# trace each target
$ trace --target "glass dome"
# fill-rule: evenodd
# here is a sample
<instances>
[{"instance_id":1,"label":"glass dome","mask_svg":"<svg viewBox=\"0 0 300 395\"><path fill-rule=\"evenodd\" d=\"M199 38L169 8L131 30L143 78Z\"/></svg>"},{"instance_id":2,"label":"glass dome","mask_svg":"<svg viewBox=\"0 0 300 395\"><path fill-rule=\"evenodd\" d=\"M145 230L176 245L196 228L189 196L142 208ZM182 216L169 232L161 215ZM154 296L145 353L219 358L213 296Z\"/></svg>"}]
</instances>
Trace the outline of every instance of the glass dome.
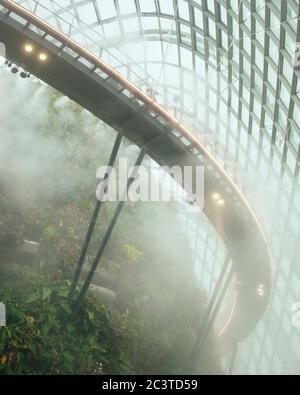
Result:
<instances>
[{"instance_id":1,"label":"glass dome","mask_svg":"<svg viewBox=\"0 0 300 395\"><path fill-rule=\"evenodd\" d=\"M300 104L300 61L297 57L300 38L300 6L298 0L226 0L79 0L17 0L20 4L88 49L127 78L149 96L153 98L190 130L233 179L253 207L266 232L271 251L274 278L272 298L267 311L253 333L239 348L234 373L255 374L299 374L300 348L300 330L293 319L300 296L300 268L298 260L298 242L300 235L300 186L299 182ZM205 288L211 293L227 252L222 242L208 223L194 214L181 218L193 249L195 270Z\"/></svg>"}]
</instances>

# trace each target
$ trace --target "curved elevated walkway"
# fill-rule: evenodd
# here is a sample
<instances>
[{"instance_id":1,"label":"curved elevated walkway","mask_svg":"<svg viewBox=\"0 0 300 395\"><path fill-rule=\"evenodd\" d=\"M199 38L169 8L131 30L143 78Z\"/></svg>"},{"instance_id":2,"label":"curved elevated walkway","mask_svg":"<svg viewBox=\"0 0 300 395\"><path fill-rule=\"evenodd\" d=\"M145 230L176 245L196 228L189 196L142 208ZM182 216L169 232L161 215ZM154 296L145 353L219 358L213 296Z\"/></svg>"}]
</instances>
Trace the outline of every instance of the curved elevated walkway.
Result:
<instances>
[{"instance_id":1,"label":"curved elevated walkway","mask_svg":"<svg viewBox=\"0 0 300 395\"><path fill-rule=\"evenodd\" d=\"M158 104L133 85L116 71L86 49L33 14L10 0L0 0L0 22L0 41L6 45L6 57L15 63L26 65L33 74L72 99L114 128L123 131L124 135L139 146L147 145L147 151L160 165L175 166L205 166L205 201L204 212L215 228L227 247L232 259L237 285L235 304L219 337L227 344L233 345L245 339L252 331L260 319L267 306L271 290L271 271L268 247L262 228L249 204L237 187L217 162L192 134ZM46 53L48 57L47 62L38 62L36 56L32 56L24 51L24 45L29 42L35 45L35 50ZM216 193L220 194L226 203L224 207L218 206L212 196ZM189 186L189 192L195 190L195 179ZM263 294L259 295L258 288L263 289Z\"/></svg>"}]
</instances>

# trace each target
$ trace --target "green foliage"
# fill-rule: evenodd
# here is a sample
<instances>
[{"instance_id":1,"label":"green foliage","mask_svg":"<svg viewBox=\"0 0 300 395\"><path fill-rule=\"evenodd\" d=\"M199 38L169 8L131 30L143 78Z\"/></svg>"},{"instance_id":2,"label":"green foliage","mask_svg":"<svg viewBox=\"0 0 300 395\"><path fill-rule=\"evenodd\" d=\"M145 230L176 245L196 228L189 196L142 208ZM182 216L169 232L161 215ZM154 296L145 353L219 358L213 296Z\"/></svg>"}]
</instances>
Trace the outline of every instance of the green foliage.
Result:
<instances>
[{"instance_id":1,"label":"green foliage","mask_svg":"<svg viewBox=\"0 0 300 395\"><path fill-rule=\"evenodd\" d=\"M70 284L65 281L57 281L48 287L42 286L46 280L45 276L36 277L26 279L27 284L22 287L10 284L10 287L0 290L0 299L5 303L8 314L7 318L8 326L0 329L0 374L102 374L114 372L120 374L134 372L123 346L127 343L126 336L114 323L111 315L100 302L93 295L89 295L85 301L79 316L75 322L70 322L64 329L61 323L67 317L71 311L66 301L67 292Z\"/></svg>"},{"instance_id":2,"label":"green foliage","mask_svg":"<svg viewBox=\"0 0 300 395\"><path fill-rule=\"evenodd\" d=\"M135 246L131 245L125 245L123 246L126 252L128 257L134 262L137 262L139 257L143 256L143 253L136 248Z\"/></svg>"}]
</instances>

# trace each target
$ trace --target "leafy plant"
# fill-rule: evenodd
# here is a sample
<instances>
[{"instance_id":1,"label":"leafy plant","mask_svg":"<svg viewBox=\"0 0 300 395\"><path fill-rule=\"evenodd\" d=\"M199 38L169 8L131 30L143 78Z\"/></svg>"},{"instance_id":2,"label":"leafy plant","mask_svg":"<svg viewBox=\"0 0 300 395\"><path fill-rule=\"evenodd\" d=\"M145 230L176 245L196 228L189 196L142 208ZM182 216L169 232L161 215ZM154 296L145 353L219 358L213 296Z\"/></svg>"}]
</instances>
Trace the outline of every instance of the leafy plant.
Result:
<instances>
[{"instance_id":1,"label":"leafy plant","mask_svg":"<svg viewBox=\"0 0 300 395\"><path fill-rule=\"evenodd\" d=\"M76 321L70 321L65 328L61 325L64 318L68 317L71 312L70 308L66 303L66 295L70 284L65 281L58 281L50 287L43 286L45 276L30 280L31 289L28 293L28 287L11 286L0 291L0 299L5 303L7 310L7 327L0 329L0 374L100 374L112 372L120 374L134 372L128 356L124 349L127 341L124 333L114 325L111 315L100 302L92 294L88 296Z\"/></svg>"},{"instance_id":2,"label":"leafy plant","mask_svg":"<svg viewBox=\"0 0 300 395\"><path fill-rule=\"evenodd\" d=\"M141 251L138 250L135 246L131 245L125 245L123 246L126 252L128 257L134 262L137 262L139 258L140 257L144 255Z\"/></svg>"}]
</instances>

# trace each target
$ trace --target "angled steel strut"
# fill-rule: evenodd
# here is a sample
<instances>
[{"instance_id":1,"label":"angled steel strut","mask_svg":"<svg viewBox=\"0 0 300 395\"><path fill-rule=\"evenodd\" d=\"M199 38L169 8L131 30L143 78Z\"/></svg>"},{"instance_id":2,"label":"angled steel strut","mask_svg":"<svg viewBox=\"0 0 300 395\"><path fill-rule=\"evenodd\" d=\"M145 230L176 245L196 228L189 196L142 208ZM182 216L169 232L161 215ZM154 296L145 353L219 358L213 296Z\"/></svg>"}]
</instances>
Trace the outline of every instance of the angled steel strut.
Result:
<instances>
[{"instance_id":1,"label":"angled steel strut","mask_svg":"<svg viewBox=\"0 0 300 395\"><path fill-rule=\"evenodd\" d=\"M99 214L102 204L101 200L97 199L95 207L90 224L89 225L85 240L82 248L81 253L78 264L76 268L68 296L68 302L71 303L73 299L75 289L78 283L81 272L84 265L85 260L87 252L92 236ZM121 144L123 135L120 131L116 138L111 154L108 167L108 170L105 175L104 180L108 181L110 177L110 169L114 166Z\"/></svg>"},{"instance_id":2,"label":"angled steel strut","mask_svg":"<svg viewBox=\"0 0 300 395\"><path fill-rule=\"evenodd\" d=\"M127 199L128 193L132 184L136 178L138 172L138 168L141 164L144 158L146 151L146 147L141 148L141 149L132 172L127 182L127 186L122 197L118 204L111 221L108 227L101 244L97 254L95 258L90 271L80 291L79 295L77 299L73 305L73 317L77 314L80 308L81 302L82 302L91 283L97 269L99 265L104 252L106 246L113 231L123 207Z\"/></svg>"},{"instance_id":3,"label":"angled steel strut","mask_svg":"<svg viewBox=\"0 0 300 395\"><path fill-rule=\"evenodd\" d=\"M207 308L193 349L191 357L191 366L194 366L197 362L212 327L219 311L226 292L228 289L234 273L234 268L231 266L224 284L222 289L222 285L231 259L229 255L227 255L211 298Z\"/></svg>"}]
</instances>

